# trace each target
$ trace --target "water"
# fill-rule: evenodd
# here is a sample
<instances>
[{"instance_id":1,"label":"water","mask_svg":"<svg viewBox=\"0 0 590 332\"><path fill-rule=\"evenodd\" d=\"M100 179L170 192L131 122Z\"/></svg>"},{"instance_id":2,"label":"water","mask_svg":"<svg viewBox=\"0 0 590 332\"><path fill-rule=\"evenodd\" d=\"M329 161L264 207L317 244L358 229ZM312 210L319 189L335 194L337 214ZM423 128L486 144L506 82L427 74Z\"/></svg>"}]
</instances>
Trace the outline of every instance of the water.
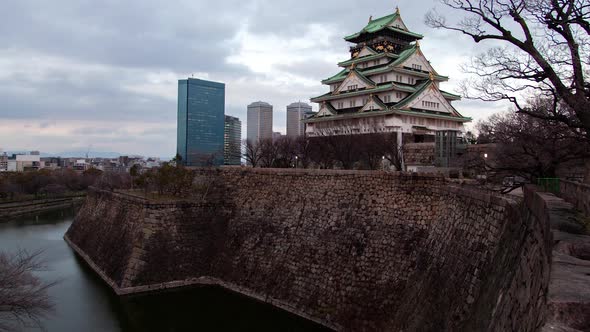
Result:
<instances>
[{"instance_id":1,"label":"water","mask_svg":"<svg viewBox=\"0 0 590 332\"><path fill-rule=\"evenodd\" d=\"M76 256L62 238L73 219L74 212L70 210L62 210L0 224L0 250L13 251L19 248L31 251L43 249L43 258L50 270L37 273L43 280L50 281L61 280L59 284L50 289L49 294L56 304L55 313L42 322L47 331L168 331L172 332L183 331L327 331L326 329L268 305L216 288L197 288L153 295L119 298ZM25 329L25 331L38 331L38 329Z\"/></svg>"}]
</instances>

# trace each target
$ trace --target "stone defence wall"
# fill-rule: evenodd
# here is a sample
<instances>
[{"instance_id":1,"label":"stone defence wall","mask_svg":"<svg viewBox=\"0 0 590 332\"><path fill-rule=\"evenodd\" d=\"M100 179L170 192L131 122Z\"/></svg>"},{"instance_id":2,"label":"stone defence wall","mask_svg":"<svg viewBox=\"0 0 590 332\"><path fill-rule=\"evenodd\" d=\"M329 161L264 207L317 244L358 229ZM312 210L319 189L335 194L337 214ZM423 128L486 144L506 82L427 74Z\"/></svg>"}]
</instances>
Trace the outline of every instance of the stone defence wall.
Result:
<instances>
[{"instance_id":1,"label":"stone defence wall","mask_svg":"<svg viewBox=\"0 0 590 332\"><path fill-rule=\"evenodd\" d=\"M568 202L574 205L575 208L583 212L586 216L590 216L590 185L585 184L577 182L569 181L560 179L560 197L561 197Z\"/></svg>"},{"instance_id":2,"label":"stone defence wall","mask_svg":"<svg viewBox=\"0 0 590 332\"><path fill-rule=\"evenodd\" d=\"M276 305L339 330L422 331L460 330L497 331L511 330L532 331L541 325L540 307L544 304L549 258L545 255L544 226L517 203L482 193L449 186L440 177L368 172L247 170L231 169L218 171L199 171L201 177L217 179L206 202L155 203L104 192L93 192L66 236L75 249L121 294L131 292L193 284L216 284Z\"/></svg>"},{"instance_id":3,"label":"stone defence wall","mask_svg":"<svg viewBox=\"0 0 590 332\"><path fill-rule=\"evenodd\" d=\"M404 145L404 161L406 165L419 166L434 166L435 143L408 143Z\"/></svg>"}]
</instances>

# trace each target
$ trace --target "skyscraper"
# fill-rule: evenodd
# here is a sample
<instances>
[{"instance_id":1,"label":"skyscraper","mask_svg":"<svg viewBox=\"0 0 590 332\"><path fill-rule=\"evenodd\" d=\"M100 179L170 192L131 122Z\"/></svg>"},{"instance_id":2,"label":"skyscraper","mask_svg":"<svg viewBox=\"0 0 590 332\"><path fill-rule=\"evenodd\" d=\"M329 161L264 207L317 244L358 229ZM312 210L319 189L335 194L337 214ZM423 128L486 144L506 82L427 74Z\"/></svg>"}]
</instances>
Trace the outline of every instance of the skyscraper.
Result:
<instances>
[{"instance_id":1,"label":"skyscraper","mask_svg":"<svg viewBox=\"0 0 590 332\"><path fill-rule=\"evenodd\" d=\"M177 139L177 152L182 158L183 163L188 166L218 166L223 164L224 154L224 119L225 85L221 83L189 78L178 81L178 116Z\"/></svg>"},{"instance_id":2,"label":"skyscraper","mask_svg":"<svg viewBox=\"0 0 590 332\"><path fill-rule=\"evenodd\" d=\"M302 121L313 114L311 106L305 103L300 102L296 102L291 104L287 106L287 137L294 137L303 136L305 132L305 125Z\"/></svg>"},{"instance_id":3,"label":"skyscraper","mask_svg":"<svg viewBox=\"0 0 590 332\"><path fill-rule=\"evenodd\" d=\"M225 115L225 127L224 150L224 165L241 165L241 122L239 118Z\"/></svg>"},{"instance_id":4,"label":"skyscraper","mask_svg":"<svg viewBox=\"0 0 590 332\"><path fill-rule=\"evenodd\" d=\"M247 110L247 139L252 142L256 143L264 139L272 139L273 131L272 132L273 122L273 106L265 102L259 101L248 105Z\"/></svg>"}]
</instances>

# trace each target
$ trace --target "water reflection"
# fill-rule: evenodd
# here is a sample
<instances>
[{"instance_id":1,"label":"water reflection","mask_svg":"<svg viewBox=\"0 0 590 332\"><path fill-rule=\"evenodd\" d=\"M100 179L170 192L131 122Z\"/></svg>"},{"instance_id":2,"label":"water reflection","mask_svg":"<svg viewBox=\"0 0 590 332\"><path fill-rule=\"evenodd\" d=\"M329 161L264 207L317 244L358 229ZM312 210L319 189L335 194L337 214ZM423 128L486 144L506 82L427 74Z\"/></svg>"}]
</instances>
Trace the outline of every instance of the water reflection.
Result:
<instances>
[{"instance_id":1,"label":"water reflection","mask_svg":"<svg viewBox=\"0 0 590 332\"><path fill-rule=\"evenodd\" d=\"M63 235L73 220L74 210L68 209L20 219L6 223L0 223L0 250L14 251L19 248L32 251L41 249L50 270L38 273L43 280L62 280L58 285L50 289L50 293L56 304L56 314L43 322L48 331L167 331L171 332L182 331L327 331L324 328L275 308L217 288L195 288L188 290L161 293L153 295L119 298L76 256L63 240ZM27 331L38 331L33 328Z\"/></svg>"}]
</instances>

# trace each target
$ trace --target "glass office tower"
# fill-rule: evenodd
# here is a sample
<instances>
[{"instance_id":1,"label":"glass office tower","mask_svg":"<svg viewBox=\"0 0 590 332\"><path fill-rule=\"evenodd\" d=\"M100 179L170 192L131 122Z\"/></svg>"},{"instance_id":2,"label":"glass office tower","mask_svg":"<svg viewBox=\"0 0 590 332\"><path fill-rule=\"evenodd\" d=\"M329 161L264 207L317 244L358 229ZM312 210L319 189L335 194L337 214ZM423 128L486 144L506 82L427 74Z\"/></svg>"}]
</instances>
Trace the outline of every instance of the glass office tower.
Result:
<instances>
[{"instance_id":1,"label":"glass office tower","mask_svg":"<svg viewBox=\"0 0 590 332\"><path fill-rule=\"evenodd\" d=\"M178 116L177 139L177 152L182 158L183 163L188 166L219 166L224 164L224 124L225 84L197 79L188 78L178 82Z\"/></svg>"},{"instance_id":2,"label":"glass office tower","mask_svg":"<svg viewBox=\"0 0 590 332\"><path fill-rule=\"evenodd\" d=\"M241 121L236 117L225 115L225 135L224 158L224 165L241 165Z\"/></svg>"}]
</instances>

